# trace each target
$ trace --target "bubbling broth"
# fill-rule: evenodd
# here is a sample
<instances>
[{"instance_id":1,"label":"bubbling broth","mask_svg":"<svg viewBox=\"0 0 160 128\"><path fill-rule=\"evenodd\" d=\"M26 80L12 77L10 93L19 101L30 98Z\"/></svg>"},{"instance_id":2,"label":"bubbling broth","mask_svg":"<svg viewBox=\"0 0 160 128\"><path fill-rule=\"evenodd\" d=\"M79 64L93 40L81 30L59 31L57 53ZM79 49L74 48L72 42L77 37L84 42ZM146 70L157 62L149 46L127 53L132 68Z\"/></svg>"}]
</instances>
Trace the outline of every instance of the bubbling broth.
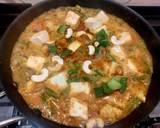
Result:
<instances>
[{"instance_id":1,"label":"bubbling broth","mask_svg":"<svg viewBox=\"0 0 160 128\"><path fill-rule=\"evenodd\" d=\"M92 128L96 126L102 128L106 124L111 124L125 117L129 114L142 103L146 101L146 96L149 86L152 74L152 59L145 45L144 41L136 31L123 20L111 14L108 14L102 10L99 9L85 8L77 6L75 7L61 7L47 11L34 19L21 34L15 45L12 53L11 62L12 75L14 80L17 84L17 88L30 108L40 110L43 117L68 126L74 126Z\"/></svg>"}]
</instances>

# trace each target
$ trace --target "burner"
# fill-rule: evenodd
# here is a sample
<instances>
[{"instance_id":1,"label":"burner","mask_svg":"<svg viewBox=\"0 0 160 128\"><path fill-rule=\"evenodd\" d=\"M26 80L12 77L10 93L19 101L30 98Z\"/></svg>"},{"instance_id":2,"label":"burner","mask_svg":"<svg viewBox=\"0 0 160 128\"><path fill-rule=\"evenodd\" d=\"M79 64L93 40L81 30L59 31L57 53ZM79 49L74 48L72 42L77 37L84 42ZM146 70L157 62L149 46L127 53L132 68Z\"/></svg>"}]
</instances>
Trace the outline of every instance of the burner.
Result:
<instances>
[{"instance_id":1,"label":"burner","mask_svg":"<svg viewBox=\"0 0 160 128\"><path fill-rule=\"evenodd\" d=\"M21 119L21 121L19 121L11 125L8 125L7 128L36 128L33 124L23 117L24 116L20 113L18 111L9 100L6 96L5 96L0 99L0 125L2 120L3 121L7 119L12 119L16 120L16 121ZM12 21L22 12L26 9L32 5L28 4L0 4L0 18L1 16L0 25L0 38L1 38L4 32ZM147 6L131 6L131 8L143 16L153 27L160 36L160 7L156 6L155 7ZM134 128L160 128L160 102L159 104L148 117L141 122L134 126ZM4 91L3 93L0 93L0 97L4 95L5 95ZM2 86L0 82L0 91L2 91Z\"/></svg>"}]
</instances>

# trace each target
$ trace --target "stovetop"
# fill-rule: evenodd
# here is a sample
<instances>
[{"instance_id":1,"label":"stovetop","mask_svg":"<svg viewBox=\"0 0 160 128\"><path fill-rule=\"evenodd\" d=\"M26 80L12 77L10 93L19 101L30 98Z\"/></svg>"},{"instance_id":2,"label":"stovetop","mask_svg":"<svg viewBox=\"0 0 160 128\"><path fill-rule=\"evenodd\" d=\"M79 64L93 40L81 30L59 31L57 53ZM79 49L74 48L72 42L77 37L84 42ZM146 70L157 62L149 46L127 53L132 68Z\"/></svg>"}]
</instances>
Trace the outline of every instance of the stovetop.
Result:
<instances>
[{"instance_id":1,"label":"stovetop","mask_svg":"<svg viewBox=\"0 0 160 128\"><path fill-rule=\"evenodd\" d=\"M0 4L0 38L1 38L7 28L12 21L21 13L26 9L32 5L29 4ZM156 7L150 6L131 6L131 8L143 16L153 27L159 35L160 37L160 6L154 6ZM10 101L7 97L8 96L4 96L0 98L0 122L10 118L12 118L16 116L23 116L16 108ZM135 128L160 128L160 102L157 106L149 116L138 124L133 127ZM19 121L16 123L6 126L6 128L36 128L33 124L26 119L21 120L23 121ZM0 85L0 91L3 90L2 87L1 82Z\"/></svg>"}]
</instances>

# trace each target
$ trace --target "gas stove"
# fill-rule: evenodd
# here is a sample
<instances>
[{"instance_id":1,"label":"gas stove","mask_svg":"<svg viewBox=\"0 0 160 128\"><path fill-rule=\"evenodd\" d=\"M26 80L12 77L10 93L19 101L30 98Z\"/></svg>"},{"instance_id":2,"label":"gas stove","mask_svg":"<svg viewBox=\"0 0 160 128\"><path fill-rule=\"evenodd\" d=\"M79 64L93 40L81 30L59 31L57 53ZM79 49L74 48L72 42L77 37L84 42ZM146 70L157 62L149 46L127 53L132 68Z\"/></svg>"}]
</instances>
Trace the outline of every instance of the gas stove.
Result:
<instances>
[{"instance_id":1,"label":"gas stove","mask_svg":"<svg viewBox=\"0 0 160 128\"><path fill-rule=\"evenodd\" d=\"M32 123L27 120L16 108L7 97L3 91L2 92L3 88L0 82L0 91L0 127L5 120L6 123L7 119L13 120L16 122L12 124L7 124L9 125L5 127L8 128L37 128ZM9 25L18 15L31 6L30 4L0 4L0 39ZM130 6L130 8L131 8L143 16L153 27L159 35L160 37L160 6ZM143 120L139 123L134 126L133 128L160 128L160 102L157 106L147 118ZM17 120L21 120L19 121L17 123Z\"/></svg>"}]
</instances>

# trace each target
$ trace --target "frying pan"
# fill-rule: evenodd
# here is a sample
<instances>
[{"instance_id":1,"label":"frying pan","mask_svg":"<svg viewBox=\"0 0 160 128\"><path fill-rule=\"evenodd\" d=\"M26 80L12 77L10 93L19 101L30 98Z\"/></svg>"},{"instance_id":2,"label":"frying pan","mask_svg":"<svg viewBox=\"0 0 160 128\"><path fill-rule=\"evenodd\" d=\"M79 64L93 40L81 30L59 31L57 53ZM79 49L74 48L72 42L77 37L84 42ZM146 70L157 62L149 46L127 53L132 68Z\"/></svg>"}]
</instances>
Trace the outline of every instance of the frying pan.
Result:
<instances>
[{"instance_id":1,"label":"frying pan","mask_svg":"<svg viewBox=\"0 0 160 128\"><path fill-rule=\"evenodd\" d=\"M158 36L150 25L138 14L132 10L119 4L112 1L106 0L49 0L51 1L46 1L38 4L28 9L24 12L17 18L14 21L8 28L3 37L1 41L0 52L1 57L0 58L0 70L1 80L8 97L19 110L21 112L38 127L52 128L65 127L64 125L56 123L57 122L50 121L42 117L39 112L30 109L21 96L18 92L16 88L13 84L12 75L10 65L10 59L13 47L16 41L25 28L33 19L49 9L56 8L62 6L74 6L78 4L83 7L98 8L102 9L107 12L115 15L123 19L137 31L146 43L147 47L151 54L153 59L153 73L151 82L147 96L146 103L142 103L138 108L125 118L111 125L107 125L104 127L117 128L123 128L131 126L138 122L144 118L152 111L159 101L160 97L160 87L159 83L160 71L160 42Z\"/></svg>"}]
</instances>

